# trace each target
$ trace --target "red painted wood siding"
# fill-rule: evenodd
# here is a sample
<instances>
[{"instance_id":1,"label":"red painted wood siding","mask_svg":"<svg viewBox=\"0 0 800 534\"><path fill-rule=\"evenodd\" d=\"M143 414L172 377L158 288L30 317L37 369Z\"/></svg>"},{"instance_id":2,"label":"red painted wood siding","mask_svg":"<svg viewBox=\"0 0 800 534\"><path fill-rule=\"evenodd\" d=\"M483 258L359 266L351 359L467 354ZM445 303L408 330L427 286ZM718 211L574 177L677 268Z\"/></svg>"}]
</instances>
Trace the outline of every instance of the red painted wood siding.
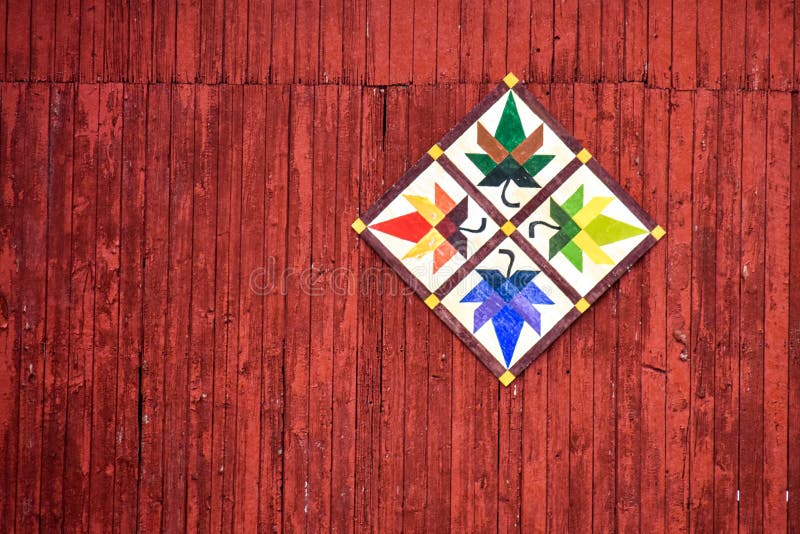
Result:
<instances>
[{"instance_id":1,"label":"red painted wood siding","mask_svg":"<svg viewBox=\"0 0 800 534\"><path fill-rule=\"evenodd\" d=\"M317 531L644 531L800 531L800 164L800 64L797 9L791 1L610 0L545 2L273 0L84 1L0 0L0 531ZM349 223L511 69L668 232L666 237L506 390L352 233Z\"/></svg>"}]
</instances>

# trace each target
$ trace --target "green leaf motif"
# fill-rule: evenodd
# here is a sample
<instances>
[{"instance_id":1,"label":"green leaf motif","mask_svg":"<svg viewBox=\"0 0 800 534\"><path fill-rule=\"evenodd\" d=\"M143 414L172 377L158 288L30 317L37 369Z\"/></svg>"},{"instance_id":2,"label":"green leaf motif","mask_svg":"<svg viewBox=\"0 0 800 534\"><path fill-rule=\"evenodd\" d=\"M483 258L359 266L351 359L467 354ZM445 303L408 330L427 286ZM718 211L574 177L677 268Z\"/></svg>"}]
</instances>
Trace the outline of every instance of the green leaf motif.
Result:
<instances>
[{"instance_id":1,"label":"green leaf motif","mask_svg":"<svg viewBox=\"0 0 800 534\"><path fill-rule=\"evenodd\" d=\"M495 137L510 153L526 138L513 95L513 92L509 92L509 96L504 107Z\"/></svg>"}]
</instances>

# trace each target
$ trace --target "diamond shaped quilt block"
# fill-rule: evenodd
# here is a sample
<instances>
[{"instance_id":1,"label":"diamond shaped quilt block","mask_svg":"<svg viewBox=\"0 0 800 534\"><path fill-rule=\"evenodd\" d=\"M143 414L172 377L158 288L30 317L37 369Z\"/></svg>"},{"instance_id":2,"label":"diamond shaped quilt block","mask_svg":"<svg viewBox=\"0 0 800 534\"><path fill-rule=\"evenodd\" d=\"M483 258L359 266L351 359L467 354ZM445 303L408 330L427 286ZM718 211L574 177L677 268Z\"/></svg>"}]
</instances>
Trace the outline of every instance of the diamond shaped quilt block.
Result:
<instances>
[{"instance_id":1,"label":"diamond shaped quilt block","mask_svg":"<svg viewBox=\"0 0 800 534\"><path fill-rule=\"evenodd\" d=\"M444 152L449 159L507 219L511 219L518 210L529 201L574 158L574 154L549 126L542 121L513 91L508 91L472 123Z\"/></svg>"},{"instance_id":2,"label":"diamond shaped quilt block","mask_svg":"<svg viewBox=\"0 0 800 534\"><path fill-rule=\"evenodd\" d=\"M351 226L432 309L506 387L577 319L665 233L581 145L510 74L369 208Z\"/></svg>"},{"instance_id":3,"label":"diamond shaped quilt block","mask_svg":"<svg viewBox=\"0 0 800 534\"><path fill-rule=\"evenodd\" d=\"M368 225L375 237L429 292L433 292L459 268L497 232L498 226L485 212L455 181L440 165L434 162L420 173L415 180L402 189Z\"/></svg>"},{"instance_id":4,"label":"diamond shaped quilt block","mask_svg":"<svg viewBox=\"0 0 800 534\"><path fill-rule=\"evenodd\" d=\"M641 243L649 233L645 223L639 220L623 202L586 166L581 166L532 213L520 227L523 234L539 252L581 296L587 295L617 265Z\"/></svg>"},{"instance_id":5,"label":"diamond shaped quilt block","mask_svg":"<svg viewBox=\"0 0 800 534\"><path fill-rule=\"evenodd\" d=\"M574 308L573 303L525 252L508 237L502 242L442 299L441 304L505 369L509 369Z\"/></svg>"}]
</instances>

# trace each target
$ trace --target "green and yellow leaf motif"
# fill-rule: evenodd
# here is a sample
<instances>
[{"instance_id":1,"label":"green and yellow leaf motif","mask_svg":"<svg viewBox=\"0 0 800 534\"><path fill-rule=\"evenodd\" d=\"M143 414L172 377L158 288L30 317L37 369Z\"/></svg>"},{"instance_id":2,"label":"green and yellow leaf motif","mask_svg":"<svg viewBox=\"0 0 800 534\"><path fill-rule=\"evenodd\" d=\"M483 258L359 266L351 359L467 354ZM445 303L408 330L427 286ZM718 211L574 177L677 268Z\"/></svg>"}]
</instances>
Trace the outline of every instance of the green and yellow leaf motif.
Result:
<instances>
[{"instance_id":1,"label":"green and yellow leaf motif","mask_svg":"<svg viewBox=\"0 0 800 534\"><path fill-rule=\"evenodd\" d=\"M582 273L584 253L596 264L612 264L616 263L600 247L646 233L644 229L607 216L600 213L615 199L611 197L594 197L584 205L584 186L582 185L560 206L552 197L550 201L550 215L556 225L552 225L545 221L533 221L529 227L529 237L534 238L536 226L543 225L558 231L549 239L549 259L553 258L560 252Z\"/></svg>"}]
</instances>

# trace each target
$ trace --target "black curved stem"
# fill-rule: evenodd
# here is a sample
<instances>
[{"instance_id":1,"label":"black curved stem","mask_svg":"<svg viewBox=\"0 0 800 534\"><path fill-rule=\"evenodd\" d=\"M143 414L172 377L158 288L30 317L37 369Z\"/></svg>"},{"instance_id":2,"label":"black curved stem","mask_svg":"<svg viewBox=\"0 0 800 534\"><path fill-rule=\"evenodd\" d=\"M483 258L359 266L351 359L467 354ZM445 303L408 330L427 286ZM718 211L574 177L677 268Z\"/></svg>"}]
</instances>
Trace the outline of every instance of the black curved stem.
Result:
<instances>
[{"instance_id":1,"label":"black curved stem","mask_svg":"<svg viewBox=\"0 0 800 534\"><path fill-rule=\"evenodd\" d=\"M515 208L520 206L520 203L513 203L509 202L505 195L508 187L512 179L507 179L504 183L501 193L501 199L504 204L509 207Z\"/></svg>"},{"instance_id":2,"label":"black curved stem","mask_svg":"<svg viewBox=\"0 0 800 534\"><path fill-rule=\"evenodd\" d=\"M477 233L483 232L486 226L486 218L481 218L481 223L478 229L471 229L463 227L459 227L459 228L462 232Z\"/></svg>"},{"instance_id":3,"label":"black curved stem","mask_svg":"<svg viewBox=\"0 0 800 534\"><path fill-rule=\"evenodd\" d=\"M498 252L505 255L509 256L510 259L509 264L507 271L506 278L510 278L510 276L514 261L515 257L514 252L508 249L498 249Z\"/></svg>"},{"instance_id":4,"label":"black curved stem","mask_svg":"<svg viewBox=\"0 0 800 534\"><path fill-rule=\"evenodd\" d=\"M538 225L543 225L549 228L560 231L561 227L556 225L552 225L544 221L535 221L530 223L529 228L529 238L535 238L534 231L534 227Z\"/></svg>"}]
</instances>

